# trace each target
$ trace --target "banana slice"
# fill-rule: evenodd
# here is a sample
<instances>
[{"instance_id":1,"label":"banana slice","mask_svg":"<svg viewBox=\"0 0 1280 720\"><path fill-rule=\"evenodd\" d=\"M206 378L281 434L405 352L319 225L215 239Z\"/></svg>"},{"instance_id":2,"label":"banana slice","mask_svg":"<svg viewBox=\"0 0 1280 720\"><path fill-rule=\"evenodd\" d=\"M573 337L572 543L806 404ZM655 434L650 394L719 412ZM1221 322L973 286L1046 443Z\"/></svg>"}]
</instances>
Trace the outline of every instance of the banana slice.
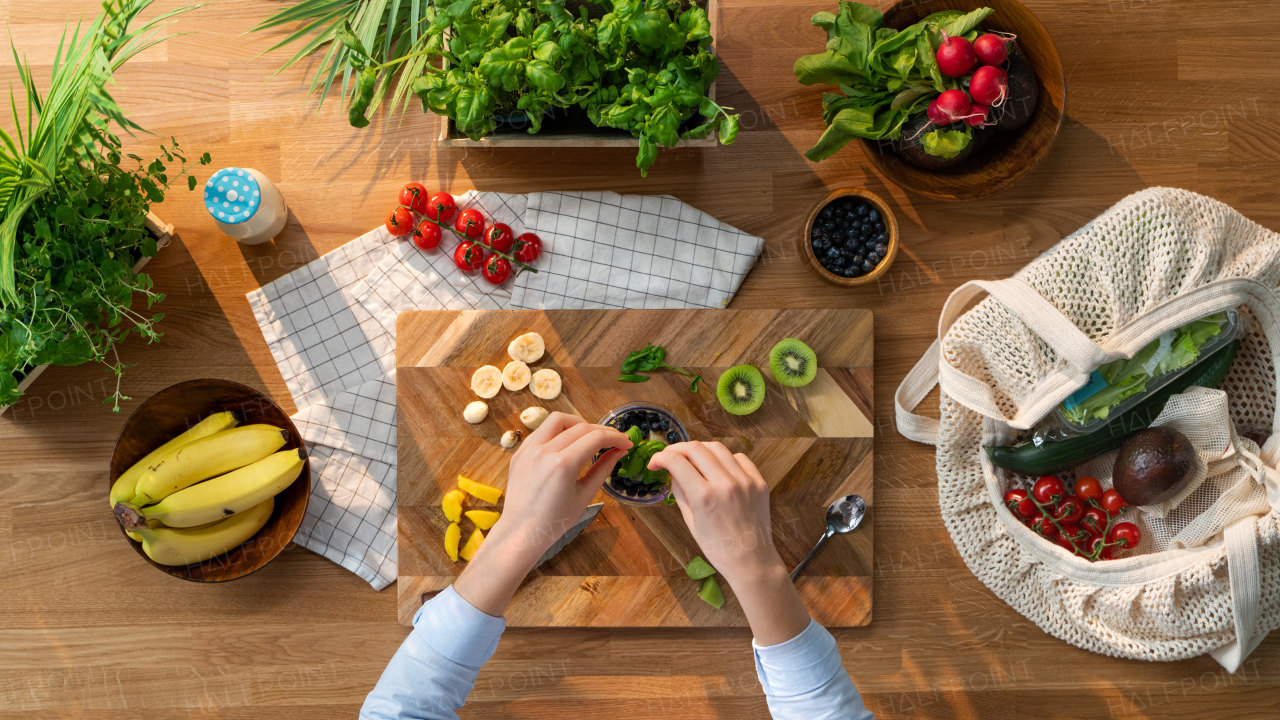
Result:
<instances>
[{"instance_id":1,"label":"banana slice","mask_svg":"<svg viewBox=\"0 0 1280 720\"><path fill-rule=\"evenodd\" d=\"M473 401L466 406L463 413L463 417L466 422L473 424L477 424L483 422L487 416L488 410L488 405L482 401Z\"/></svg>"},{"instance_id":2,"label":"banana slice","mask_svg":"<svg viewBox=\"0 0 1280 720\"><path fill-rule=\"evenodd\" d=\"M531 332L522 335L512 340L508 347L508 354L512 359L526 363L533 363L542 358L545 352L545 343L541 335L535 332Z\"/></svg>"},{"instance_id":3,"label":"banana slice","mask_svg":"<svg viewBox=\"0 0 1280 720\"><path fill-rule=\"evenodd\" d=\"M546 420L550 413L547 409L537 406L533 406L525 409L520 415L520 419L523 424L531 430L535 430Z\"/></svg>"},{"instance_id":4,"label":"banana slice","mask_svg":"<svg viewBox=\"0 0 1280 720\"><path fill-rule=\"evenodd\" d=\"M493 365L487 365L475 370L471 382L471 388L479 397L487 399L495 396L503 386L503 380L501 371Z\"/></svg>"},{"instance_id":5,"label":"banana slice","mask_svg":"<svg viewBox=\"0 0 1280 720\"><path fill-rule=\"evenodd\" d=\"M552 400L558 397L562 388L562 379L556 371L551 369L542 369L532 375L530 383L531 391L536 397L547 400Z\"/></svg>"},{"instance_id":6,"label":"banana slice","mask_svg":"<svg viewBox=\"0 0 1280 720\"><path fill-rule=\"evenodd\" d=\"M511 391L518 391L526 387L530 381L531 373L528 365L524 362L518 360L514 360L505 366L502 372L502 383L505 388Z\"/></svg>"}]
</instances>

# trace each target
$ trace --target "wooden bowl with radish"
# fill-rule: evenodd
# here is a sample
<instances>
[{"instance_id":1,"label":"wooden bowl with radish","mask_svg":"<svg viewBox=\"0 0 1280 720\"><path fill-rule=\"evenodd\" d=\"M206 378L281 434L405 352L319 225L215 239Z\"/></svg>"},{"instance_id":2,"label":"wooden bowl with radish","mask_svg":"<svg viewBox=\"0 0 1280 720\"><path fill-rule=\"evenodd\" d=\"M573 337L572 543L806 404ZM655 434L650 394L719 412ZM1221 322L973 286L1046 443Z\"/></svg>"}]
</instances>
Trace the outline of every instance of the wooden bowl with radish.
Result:
<instances>
[{"instance_id":1,"label":"wooden bowl with radish","mask_svg":"<svg viewBox=\"0 0 1280 720\"><path fill-rule=\"evenodd\" d=\"M1010 46L1010 69L1014 62L1029 64L1035 79L1034 107L1029 119L1021 118L1022 125L1015 130L986 132L982 143L961 161L942 169L923 169L904 160L891 142L862 140L864 152L871 163L894 184L921 195L942 200L974 200L1006 190L1032 170L1048 153L1059 131L1065 112L1065 80L1061 61L1052 38L1036 17L1019 0L901 0L884 12L883 24L885 28L903 29L936 12L947 10L969 12L986 6L994 11L980 26L987 32L1017 39ZM1023 104L1032 105L1024 97ZM1011 92L1009 100L1016 101Z\"/></svg>"}]
</instances>

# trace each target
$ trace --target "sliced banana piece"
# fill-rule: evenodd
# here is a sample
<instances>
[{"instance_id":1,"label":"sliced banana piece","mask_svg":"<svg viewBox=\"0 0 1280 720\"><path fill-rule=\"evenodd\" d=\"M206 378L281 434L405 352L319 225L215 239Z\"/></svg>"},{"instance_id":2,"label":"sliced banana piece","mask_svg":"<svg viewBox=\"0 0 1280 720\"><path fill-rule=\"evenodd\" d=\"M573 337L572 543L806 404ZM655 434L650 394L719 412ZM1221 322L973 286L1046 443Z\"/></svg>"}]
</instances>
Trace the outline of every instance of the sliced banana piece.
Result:
<instances>
[{"instance_id":1,"label":"sliced banana piece","mask_svg":"<svg viewBox=\"0 0 1280 720\"><path fill-rule=\"evenodd\" d=\"M536 397L547 400L552 400L558 397L562 388L562 379L556 371L545 367L533 374L530 383L531 391Z\"/></svg>"},{"instance_id":2,"label":"sliced banana piece","mask_svg":"<svg viewBox=\"0 0 1280 720\"><path fill-rule=\"evenodd\" d=\"M517 360L513 360L505 366L502 372L502 383L505 388L511 391L518 391L526 387L530 383L531 372L529 366L524 362Z\"/></svg>"},{"instance_id":3,"label":"sliced banana piece","mask_svg":"<svg viewBox=\"0 0 1280 720\"><path fill-rule=\"evenodd\" d=\"M488 410L488 405L482 401L473 401L466 406L463 413L463 417L466 422L473 424L477 424L483 422L487 416Z\"/></svg>"},{"instance_id":4,"label":"sliced banana piece","mask_svg":"<svg viewBox=\"0 0 1280 720\"><path fill-rule=\"evenodd\" d=\"M500 443L503 448L509 449L515 446L521 439L521 432L509 430L504 433L501 438Z\"/></svg>"},{"instance_id":5,"label":"sliced banana piece","mask_svg":"<svg viewBox=\"0 0 1280 720\"><path fill-rule=\"evenodd\" d=\"M471 380L471 388L479 397L487 399L495 396L503 386L503 379L501 371L493 365L487 365L477 369L474 373Z\"/></svg>"},{"instance_id":6,"label":"sliced banana piece","mask_svg":"<svg viewBox=\"0 0 1280 720\"><path fill-rule=\"evenodd\" d=\"M534 406L525 409L520 415L520 419L523 424L531 430L536 430L549 416L550 412L542 407Z\"/></svg>"},{"instance_id":7,"label":"sliced banana piece","mask_svg":"<svg viewBox=\"0 0 1280 720\"><path fill-rule=\"evenodd\" d=\"M508 354L512 359L526 363L533 363L542 358L545 352L545 343L541 335L535 332L531 332L519 336L510 342L508 349Z\"/></svg>"}]
</instances>

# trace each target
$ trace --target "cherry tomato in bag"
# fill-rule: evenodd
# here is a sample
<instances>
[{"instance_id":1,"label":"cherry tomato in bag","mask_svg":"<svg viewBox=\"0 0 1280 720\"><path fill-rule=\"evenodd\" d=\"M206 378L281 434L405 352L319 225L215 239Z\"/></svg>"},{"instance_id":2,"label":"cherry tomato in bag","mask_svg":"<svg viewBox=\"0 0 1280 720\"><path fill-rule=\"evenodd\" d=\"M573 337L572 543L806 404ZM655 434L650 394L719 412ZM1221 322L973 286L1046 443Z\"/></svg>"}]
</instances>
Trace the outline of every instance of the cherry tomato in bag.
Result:
<instances>
[{"instance_id":1,"label":"cherry tomato in bag","mask_svg":"<svg viewBox=\"0 0 1280 720\"><path fill-rule=\"evenodd\" d=\"M1043 505L1047 505L1056 503L1062 499L1066 493L1065 485L1060 479L1055 476L1043 476L1033 485L1032 494L1036 501Z\"/></svg>"},{"instance_id":2,"label":"cherry tomato in bag","mask_svg":"<svg viewBox=\"0 0 1280 720\"><path fill-rule=\"evenodd\" d=\"M1113 526L1107 535L1107 542L1119 542L1124 549L1131 549L1137 546L1141 541L1141 533L1137 526L1132 523L1122 522Z\"/></svg>"},{"instance_id":3,"label":"cherry tomato in bag","mask_svg":"<svg viewBox=\"0 0 1280 720\"><path fill-rule=\"evenodd\" d=\"M1024 520L1033 517L1037 510L1032 500L1029 499L1028 492L1024 489L1019 488L1010 491L1005 494L1004 499L1005 504L1019 519Z\"/></svg>"},{"instance_id":4,"label":"cherry tomato in bag","mask_svg":"<svg viewBox=\"0 0 1280 720\"><path fill-rule=\"evenodd\" d=\"M1123 499L1115 489L1108 489L1103 494L1100 503L1103 509L1110 515L1118 515L1129 506Z\"/></svg>"},{"instance_id":5,"label":"cherry tomato in bag","mask_svg":"<svg viewBox=\"0 0 1280 720\"><path fill-rule=\"evenodd\" d=\"M1062 524L1074 524L1079 522L1083 516L1085 511L1084 503L1079 500L1075 495L1067 495L1056 505L1052 513L1054 518Z\"/></svg>"},{"instance_id":6,"label":"cherry tomato in bag","mask_svg":"<svg viewBox=\"0 0 1280 720\"><path fill-rule=\"evenodd\" d=\"M1092 507L1094 503L1099 502L1102 496L1103 492L1100 482L1095 478L1089 476L1078 479L1074 488L1073 493L1084 502L1086 506Z\"/></svg>"}]
</instances>

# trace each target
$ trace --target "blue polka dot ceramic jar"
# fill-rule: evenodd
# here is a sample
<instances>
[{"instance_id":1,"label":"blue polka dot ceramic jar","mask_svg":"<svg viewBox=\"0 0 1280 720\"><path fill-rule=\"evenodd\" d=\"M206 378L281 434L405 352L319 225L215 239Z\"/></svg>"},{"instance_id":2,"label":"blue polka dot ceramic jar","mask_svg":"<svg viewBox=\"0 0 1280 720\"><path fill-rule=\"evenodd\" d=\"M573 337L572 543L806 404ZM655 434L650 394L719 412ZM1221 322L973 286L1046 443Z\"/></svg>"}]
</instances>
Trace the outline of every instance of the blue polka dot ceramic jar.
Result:
<instances>
[{"instance_id":1,"label":"blue polka dot ceramic jar","mask_svg":"<svg viewBox=\"0 0 1280 720\"><path fill-rule=\"evenodd\" d=\"M271 180L261 173L252 169L231 167L219 170L210 177L204 188L205 205L216 225L226 234L245 244L256 244L268 241L278 235L287 221L288 210L282 195Z\"/></svg>"}]
</instances>

